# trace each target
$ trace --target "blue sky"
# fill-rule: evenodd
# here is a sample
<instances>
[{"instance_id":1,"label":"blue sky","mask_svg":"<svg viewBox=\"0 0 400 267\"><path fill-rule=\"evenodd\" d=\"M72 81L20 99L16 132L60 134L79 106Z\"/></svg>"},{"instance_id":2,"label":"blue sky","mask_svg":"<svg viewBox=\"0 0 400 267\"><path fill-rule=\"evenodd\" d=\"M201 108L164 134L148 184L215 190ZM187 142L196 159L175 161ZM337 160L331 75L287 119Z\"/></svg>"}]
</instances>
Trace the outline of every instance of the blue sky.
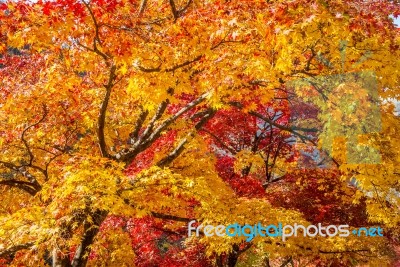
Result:
<instances>
[{"instance_id":1,"label":"blue sky","mask_svg":"<svg viewBox=\"0 0 400 267\"><path fill-rule=\"evenodd\" d=\"M398 26L396 27L400 27L400 15L398 18L394 18L394 23Z\"/></svg>"}]
</instances>

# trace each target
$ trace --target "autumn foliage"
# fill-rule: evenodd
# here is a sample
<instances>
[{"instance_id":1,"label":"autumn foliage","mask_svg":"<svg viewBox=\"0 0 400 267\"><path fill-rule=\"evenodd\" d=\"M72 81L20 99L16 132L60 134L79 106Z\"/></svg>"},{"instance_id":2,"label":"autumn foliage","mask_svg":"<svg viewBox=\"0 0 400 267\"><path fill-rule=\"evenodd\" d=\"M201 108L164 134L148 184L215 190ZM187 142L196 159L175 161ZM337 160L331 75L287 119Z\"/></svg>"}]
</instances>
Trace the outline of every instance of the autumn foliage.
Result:
<instances>
[{"instance_id":1,"label":"autumn foliage","mask_svg":"<svg viewBox=\"0 0 400 267\"><path fill-rule=\"evenodd\" d=\"M11 1L0 1L0 266L43 266L66 267L101 266L196 266L395 266L399 256L400 220L400 121L394 104L399 101L400 35L391 17L400 15L399 1L349 0L238 1L218 0L99 0ZM383 237L292 237L285 242L273 237L257 237L247 243L244 237L188 236L187 224L193 220L210 225L249 224L347 224L351 228L379 226L384 229Z\"/></svg>"}]
</instances>

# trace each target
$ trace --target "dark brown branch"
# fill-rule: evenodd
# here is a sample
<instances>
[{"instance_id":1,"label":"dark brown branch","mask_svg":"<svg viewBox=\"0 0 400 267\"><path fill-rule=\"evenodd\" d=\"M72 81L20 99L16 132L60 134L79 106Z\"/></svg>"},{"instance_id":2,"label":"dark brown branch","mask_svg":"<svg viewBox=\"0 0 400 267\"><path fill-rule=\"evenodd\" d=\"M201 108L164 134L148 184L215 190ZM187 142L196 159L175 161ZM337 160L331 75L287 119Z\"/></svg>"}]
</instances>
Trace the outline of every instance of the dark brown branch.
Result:
<instances>
[{"instance_id":1,"label":"dark brown branch","mask_svg":"<svg viewBox=\"0 0 400 267\"><path fill-rule=\"evenodd\" d=\"M178 16L180 16L188 9L190 5L193 1L194 0L188 0L185 6L181 8L178 12Z\"/></svg>"},{"instance_id":2,"label":"dark brown branch","mask_svg":"<svg viewBox=\"0 0 400 267\"><path fill-rule=\"evenodd\" d=\"M165 157L158 162L156 166L163 167L169 164L179 156L183 151L190 138L194 136L195 131L191 131L186 137L182 139L180 143L176 146L174 150ZM216 112L212 110L210 110L208 114L204 115L204 116L195 126L195 130L197 131L201 129L213 116Z\"/></svg>"},{"instance_id":3,"label":"dark brown branch","mask_svg":"<svg viewBox=\"0 0 400 267\"><path fill-rule=\"evenodd\" d=\"M25 140L25 135L29 129L30 129L38 125L44 121L48 113L48 112L47 108L45 104L43 104L43 114L41 118L35 123L29 126L24 129L21 136L21 140L23 143L29 155L29 166L32 166L32 164L34 160L34 156L26 139Z\"/></svg>"},{"instance_id":4,"label":"dark brown branch","mask_svg":"<svg viewBox=\"0 0 400 267\"><path fill-rule=\"evenodd\" d=\"M35 243L36 242L28 242L28 243L17 245L11 247L0 251L0 258L7 257L5 256L10 256L21 250L26 249L28 249L32 247Z\"/></svg>"},{"instance_id":5,"label":"dark brown branch","mask_svg":"<svg viewBox=\"0 0 400 267\"><path fill-rule=\"evenodd\" d=\"M20 167L21 167L23 166L18 166L12 163L3 161L0 161L0 164L2 164L6 167L14 171L17 171L18 172Z\"/></svg>"},{"instance_id":6,"label":"dark brown branch","mask_svg":"<svg viewBox=\"0 0 400 267\"><path fill-rule=\"evenodd\" d=\"M98 49L97 44L98 42L101 46L101 42L99 32L99 25L96 19L92 10L89 5L86 1L82 0L82 1L88 10L89 13L94 25L95 29L95 36L93 40L93 49L88 48L93 51L99 55L105 60L107 64L109 64L107 60L109 59L109 56L105 54Z\"/></svg>"},{"instance_id":7,"label":"dark brown branch","mask_svg":"<svg viewBox=\"0 0 400 267\"><path fill-rule=\"evenodd\" d=\"M13 179L9 179L11 180L4 180L0 181L0 185L5 185L15 187L25 191L30 194L30 195L35 196L37 192L38 192L33 183L25 181L21 181Z\"/></svg>"},{"instance_id":8,"label":"dark brown branch","mask_svg":"<svg viewBox=\"0 0 400 267\"><path fill-rule=\"evenodd\" d=\"M72 267L82 267L86 266L89 256L91 250L91 246L95 238L99 231L100 226L106 217L108 213L104 211L98 211L93 214L92 218L93 222L84 221L84 233L81 242L76 251L71 264Z\"/></svg>"},{"instance_id":9,"label":"dark brown branch","mask_svg":"<svg viewBox=\"0 0 400 267\"><path fill-rule=\"evenodd\" d=\"M240 255L245 252L252 247L253 243L249 242L250 243L247 243L245 247L239 250L238 255Z\"/></svg>"},{"instance_id":10,"label":"dark brown branch","mask_svg":"<svg viewBox=\"0 0 400 267\"><path fill-rule=\"evenodd\" d=\"M182 115L196 106L205 100L209 94L208 92L203 94L202 95L188 104L173 115L162 123L155 131L156 132L160 132Z\"/></svg>"},{"instance_id":11,"label":"dark brown branch","mask_svg":"<svg viewBox=\"0 0 400 267\"><path fill-rule=\"evenodd\" d=\"M114 81L116 77L115 75L116 67L114 64L111 68L108 82L105 86L106 90L106 93L102 103L98 120L98 138L100 150L103 157L109 157L109 153L107 151L107 146L105 140L104 127L105 129L105 121L107 109L113 85L113 81Z\"/></svg>"},{"instance_id":12,"label":"dark brown branch","mask_svg":"<svg viewBox=\"0 0 400 267\"><path fill-rule=\"evenodd\" d=\"M137 17L141 17L145 9L147 4L147 0L142 0L141 2L137 16Z\"/></svg>"},{"instance_id":13,"label":"dark brown branch","mask_svg":"<svg viewBox=\"0 0 400 267\"><path fill-rule=\"evenodd\" d=\"M204 128L202 128L201 131L203 131L211 136L221 145L226 149L232 154L234 155L238 152L233 148L231 147L226 144L217 136L213 133Z\"/></svg>"},{"instance_id":14,"label":"dark brown branch","mask_svg":"<svg viewBox=\"0 0 400 267\"><path fill-rule=\"evenodd\" d=\"M283 144L283 141L281 140L280 139L276 150L273 157L271 166L272 168L276 167L276 161L278 157Z\"/></svg>"},{"instance_id":15,"label":"dark brown branch","mask_svg":"<svg viewBox=\"0 0 400 267\"><path fill-rule=\"evenodd\" d=\"M318 132L318 129L316 128L306 128L302 127L292 126L293 127L289 127L293 130L295 130L305 132Z\"/></svg>"},{"instance_id":16,"label":"dark brown branch","mask_svg":"<svg viewBox=\"0 0 400 267\"><path fill-rule=\"evenodd\" d=\"M122 151L118 153L114 156L115 159L125 161L128 165L132 161L135 156L146 149L160 136L162 131L163 131L172 123L185 113L193 108L205 100L209 93L204 93L203 95L188 104L173 115L168 118L161 123L157 128L153 130L149 137L136 143L130 148L126 150Z\"/></svg>"},{"instance_id":17,"label":"dark brown branch","mask_svg":"<svg viewBox=\"0 0 400 267\"><path fill-rule=\"evenodd\" d=\"M228 255L227 260L227 267L235 267L237 263L239 255L239 246L238 244L234 244L231 251Z\"/></svg>"},{"instance_id":18,"label":"dark brown branch","mask_svg":"<svg viewBox=\"0 0 400 267\"><path fill-rule=\"evenodd\" d=\"M158 67L152 68L145 68L139 65L138 67L139 69L140 70L147 73L158 72L162 71L161 70L161 63Z\"/></svg>"},{"instance_id":19,"label":"dark brown branch","mask_svg":"<svg viewBox=\"0 0 400 267\"><path fill-rule=\"evenodd\" d=\"M144 122L147 117L149 112L146 110L142 110L140 114L139 113L139 117L137 120L135 124L134 129L130 134L129 136L130 138L129 143L132 144L137 141L139 135L140 129L141 129Z\"/></svg>"},{"instance_id":20,"label":"dark brown branch","mask_svg":"<svg viewBox=\"0 0 400 267\"><path fill-rule=\"evenodd\" d=\"M171 4L171 10L173 5L175 9L175 14L173 11L172 17L176 22L177 18L181 17L184 12L188 9L193 1L194 0L188 0L186 4L182 8L178 10L176 7L175 3L174 2L172 6ZM152 24L161 25L162 22L171 18L171 16L166 16L168 17L160 18L156 19L152 21L140 21L136 23L139 25L148 25ZM138 15L139 19L144 12L147 4L147 0L143 0L140 5Z\"/></svg>"},{"instance_id":21,"label":"dark brown branch","mask_svg":"<svg viewBox=\"0 0 400 267\"><path fill-rule=\"evenodd\" d=\"M169 1L171 8L172 13L174 18L174 22L175 21L178 19L179 15L176 8L174 0L169 0Z\"/></svg>"},{"instance_id":22,"label":"dark brown branch","mask_svg":"<svg viewBox=\"0 0 400 267\"><path fill-rule=\"evenodd\" d=\"M151 215L156 218L167 220L170 220L182 222L189 222L196 219L190 218L186 218L172 215L159 213L157 212L151 212Z\"/></svg>"},{"instance_id":23,"label":"dark brown branch","mask_svg":"<svg viewBox=\"0 0 400 267\"><path fill-rule=\"evenodd\" d=\"M0 161L0 164L2 164L7 168L13 171L17 172L21 174L28 179L29 179L29 182L16 180L15 179L11 179L0 181L0 184L16 187L26 191L27 192L32 195L34 195L39 191L40 191L42 187L41 186L37 181L35 177L25 170L27 166L18 166L12 163L8 162Z\"/></svg>"},{"instance_id":24,"label":"dark brown branch","mask_svg":"<svg viewBox=\"0 0 400 267\"><path fill-rule=\"evenodd\" d=\"M158 72L162 72L160 71L167 72L173 72L180 68L187 66L195 62L200 60L203 56L204 55L200 55L191 60L188 60L184 62L163 70L162 71L161 64L159 66L152 68L146 68L142 66L138 65L139 70L140 70L147 73Z\"/></svg>"},{"instance_id":25,"label":"dark brown branch","mask_svg":"<svg viewBox=\"0 0 400 267\"><path fill-rule=\"evenodd\" d=\"M263 267L271 267L270 263L269 258L270 257L266 256L263 263L264 263Z\"/></svg>"},{"instance_id":26,"label":"dark brown branch","mask_svg":"<svg viewBox=\"0 0 400 267\"><path fill-rule=\"evenodd\" d=\"M281 130L290 132L294 134L299 137L300 137L301 140L306 140L310 142L314 145L317 146L316 142L313 140L304 135L299 133L292 128L294 127L290 127L284 126L266 117L259 113L254 111L250 111L249 114L261 119L273 126Z\"/></svg>"},{"instance_id":27,"label":"dark brown branch","mask_svg":"<svg viewBox=\"0 0 400 267\"><path fill-rule=\"evenodd\" d=\"M53 155L45 164L45 166L42 172L44 174L45 180L46 182L48 179L48 170L51 163L56 159L62 155L69 152L72 148L73 147L68 146L68 144L73 135L78 129L77 123L74 129L70 131L69 130L64 134L65 136L64 146L62 147L58 145L55 145L51 147L53 148L60 152L61 153L54 153L51 151L47 149L38 147L37 149L43 150L44 151L52 155ZM66 133L70 132L68 135Z\"/></svg>"},{"instance_id":28,"label":"dark brown branch","mask_svg":"<svg viewBox=\"0 0 400 267\"><path fill-rule=\"evenodd\" d=\"M297 128L300 131L309 132L313 132L317 131L316 129L312 128L311 129L296 127L290 127L281 125L277 123L271 119L257 112L253 111L249 111L249 114L254 116L264 121L277 128L291 133L295 135L300 138L303 142L307 141L314 145L314 146L318 146L316 142L310 138L296 131ZM236 102L230 102L230 106L231 105L240 109L244 108L243 107L242 103ZM341 165L332 157L330 157L330 158L334 164L338 167Z\"/></svg>"},{"instance_id":29,"label":"dark brown branch","mask_svg":"<svg viewBox=\"0 0 400 267\"><path fill-rule=\"evenodd\" d=\"M196 57L192 60L189 60L180 64L177 65L170 68L168 68L164 71L168 72L172 72L178 69L189 65L195 62L200 60L203 56L204 55L200 55Z\"/></svg>"},{"instance_id":30,"label":"dark brown branch","mask_svg":"<svg viewBox=\"0 0 400 267\"><path fill-rule=\"evenodd\" d=\"M87 46L82 44L82 43L79 42L79 40L77 40L77 45L80 46L85 49L91 52L94 52L95 54L95 50Z\"/></svg>"},{"instance_id":31,"label":"dark brown branch","mask_svg":"<svg viewBox=\"0 0 400 267\"><path fill-rule=\"evenodd\" d=\"M169 102L168 99L166 100L161 102L157 109L156 113L155 114L151 120L148 126L144 131L142 136L139 138L142 139L142 140L147 138L153 129L155 124L157 120L159 120L164 113L167 107Z\"/></svg>"},{"instance_id":32,"label":"dark brown branch","mask_svg":"<svg viewBox=\"0 0 400 267\"><path fill-rule=\"evenodd\" d=\"M318 249L319 253L324 254L333 254L350 253L366 252L370 252L370 250L366 249L357 249L353 250L349 250L335 251L329 251L319 250Z\"/></svg>"},{"instance_id":33,"label":"dark brown branch","mask_svg":"<svg viewBox=\"0 0 400 267\"><path fill-rule=\"evenodd\" d=\"M306 140L310 142L314 145L317 146L316 142L306 136L295 131L293 127L290 127L284 126L276 122L257 112L253 111L249 111L249 114L254 116L260 119L281 130L287 131L292 133L299 137L304 141ZM230 104L240 109L244 108L243 107L241 103L237 102L231 102ZM315 129L309 129L307 130L315 131ZM304 127L299 129L303 129L304 131Z\"/></svg>"},{"instance_id":34,"label":"dark brown branch","mask_svg":"<svg viewBox=\"0 0 400 267\"><path fill-rule=\"evenodd\" d=\"M95 32L95 40L97 40L100 44L99 33L98 28L99 30L98 24L93 12L90 7L88 3L86 1L82 0L82 1L88 10L91 18L92 18L93 24L94 22Z\"/></svg>"},{"instance_id":35,"label":"dark brown branch","mask_svg":"<svg viewBox=\"0 0 400 267\"><path fill-rule=\"evenodd\" d=\"M280 266L281 267L285 267L290 263L291 263L293 267L293 261L291 256L287 258Z\"/></svg>"},{"instance_id":36,"label":"dark brown branch","mask_svg":"<svg viewBox=\"0 0 400 267\"><path fill-rule=\"evenodd\" d=\"M43 114L41 118L35 123L26 127L23 131L21 135L21 140L29 156L29 162L26 164L21 165L23 166L18 166L9 162L4 162L0 161L4 166L12 170L20 173L30 181L28 182L15 180L15 179L1 181L1 184L6 185L13 186L21 189L27 192L32 195L34 195L41 190L41 186L35 177L35 176L29 173L26 168L30 167L39 171L43 173L46 177L47 173L46 170L40 167L33 164L35 157L29 144L26 139L26 135L29 130L35 127L44 121L48 114L47 106L44 103L42 107L43 109Z\"/></svg>"}]
</instances>

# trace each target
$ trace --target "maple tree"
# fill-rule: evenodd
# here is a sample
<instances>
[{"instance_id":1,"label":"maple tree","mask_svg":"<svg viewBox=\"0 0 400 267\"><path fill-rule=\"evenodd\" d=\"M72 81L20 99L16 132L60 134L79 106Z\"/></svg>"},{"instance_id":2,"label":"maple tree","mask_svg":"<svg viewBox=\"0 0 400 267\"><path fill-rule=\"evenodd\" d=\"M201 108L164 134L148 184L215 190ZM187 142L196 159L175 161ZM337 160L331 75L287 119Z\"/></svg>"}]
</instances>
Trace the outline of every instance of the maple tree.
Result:
<instances>
[{"instance_id":1,"label":"maple tree","mask_svg":"<svg viewBox=\"0 0 400 267\"><path fill-rule=\"evenodd\" d=\"M400 233L399 194L400 157L398 148L400 124L391 101L399 99L399 33L389 16L400 14L398 1L331 0L260 1L186 0L93 0L89 1L57 0L53 1L6 1L0 4L0 174L1 205L0 212L0 257L7 266L237 266L241 264L265 266L312 263L321 266L368 264L391 264ZM385 237L295 237L283 243L273 238L256 237L247 243L244 237L187 237L187 223L192 220L212 225L299 223L349 224L351 228L378 225L385 229Z\"/></svg>"}]
</instances>

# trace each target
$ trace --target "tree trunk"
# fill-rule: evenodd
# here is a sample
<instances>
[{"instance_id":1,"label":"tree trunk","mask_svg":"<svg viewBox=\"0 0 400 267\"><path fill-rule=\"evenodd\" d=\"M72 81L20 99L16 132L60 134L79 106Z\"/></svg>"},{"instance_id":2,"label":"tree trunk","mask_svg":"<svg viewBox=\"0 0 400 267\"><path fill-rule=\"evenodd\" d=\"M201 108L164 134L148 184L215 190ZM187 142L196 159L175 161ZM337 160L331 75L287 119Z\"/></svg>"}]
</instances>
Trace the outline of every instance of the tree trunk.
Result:
<instances>
[{"instance_id":1,"label":"tree trunk","mask_svg":"<svg viewBox=\"0 0 400 267\"><path fill-rule=\"evenodd\" d=\"M216 263L217 267L223 267L223 259L222 255L217 255L216 258Z\"/></svg>"},{"instance_id":2,"label":"tree trunk","mask_svg":"<svg viewBox=\"0 0 400 267\"><path fill-rule=\"evenodd\" d=\"M264 267L271 267L270 264L269 257L266 257L264 261Z\"/></svg>"},{"instance_id":3,"label":"tree trunk","mask_svg":"<svg viewBox=\"0 0 400 267\"><path fill-rule=\"evenodd\" d=\"M68 255L61 256L57 249L53 249L52 254L52 267L71 267L71 264L69 260Z\"/></svg>"},{"instance_id":4,"label":"tree trunk","mask_svg":"<svg viewBox=\"0 0 400 267\"><path fill-rule=\"evenodd\" d=\"M234 246L233 244L233 249L231 253L228 254L227 265L227 267L235 267L239 256L239 246L235 244Z\"/></svg>"},{"instance_id":5,"label":"tree trunk","mask_svg":"<svg viewBox=\"0 0 400 267\"><path fill-rule=\"evenodd\" d=\"M96 236L99 231L99 228L101 224L105 219L108 213L104 211L98 211L93 214L92 219L93 217L93 223L85 222L84 227L85 231L80 244L77 249L73 258L71 266L74 267L84 267L86 266L91 249L90 245L92 244Z\"/></svg>"}]
</instances>

